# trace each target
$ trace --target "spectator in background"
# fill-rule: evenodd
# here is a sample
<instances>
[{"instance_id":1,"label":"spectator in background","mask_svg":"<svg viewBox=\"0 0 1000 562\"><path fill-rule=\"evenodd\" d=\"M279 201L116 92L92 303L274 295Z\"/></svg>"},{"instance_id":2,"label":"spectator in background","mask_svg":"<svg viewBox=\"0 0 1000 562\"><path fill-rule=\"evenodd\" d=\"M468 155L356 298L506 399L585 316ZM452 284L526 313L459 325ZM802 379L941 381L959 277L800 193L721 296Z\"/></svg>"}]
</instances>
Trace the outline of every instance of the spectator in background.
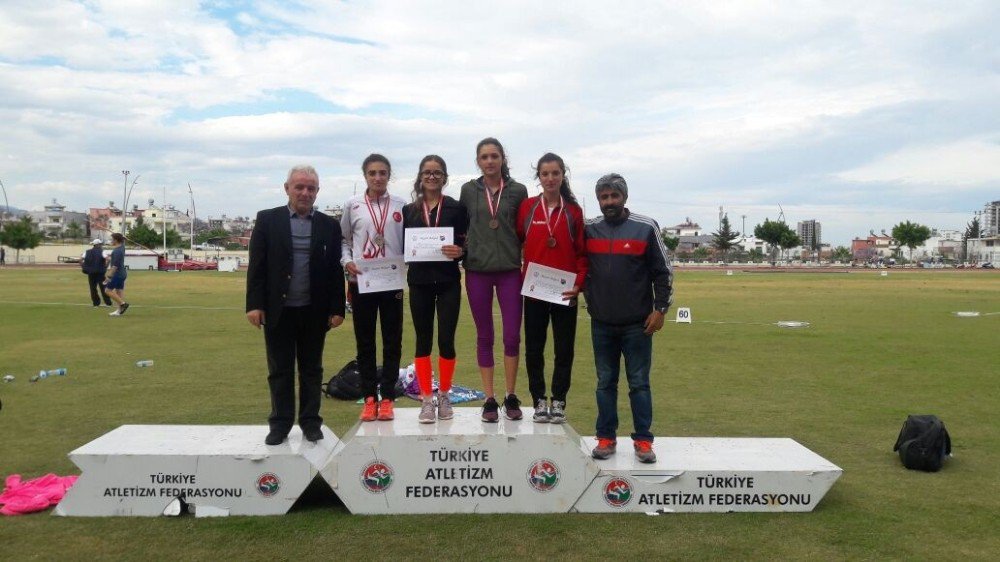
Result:
<instances>
[{"instance_id":1,"label":"spectator in background","mask_svg":"<svg viewBox=\"0 0 1000 562\"><path fill-rule=\"evenodd\" d=\"M111 306L111 300L106 292L102 282L107 270L107 260L104 256L103 251L103 242L99 239L92 240L92 248L86 251L81 265L83 273L87 275L91 299L94 307L99 307L103 298L104 306Z\"/></svg>"},{"instance_id":2,"label":"spectator in background","mask_svg":"<svg viewBox=\"0 0 1000 562\"><path fill-rule=\"evenodd\" d=\"M112 236L112 249L109 266L105 275L105 286L108 296L118 305L117 309L109 314L109 316L119 316L124 315L130 305L125 300L124 292L127 270L124 263L125 253L125 239L123 235L115 232Z\"/></svg>"}]
</instances>

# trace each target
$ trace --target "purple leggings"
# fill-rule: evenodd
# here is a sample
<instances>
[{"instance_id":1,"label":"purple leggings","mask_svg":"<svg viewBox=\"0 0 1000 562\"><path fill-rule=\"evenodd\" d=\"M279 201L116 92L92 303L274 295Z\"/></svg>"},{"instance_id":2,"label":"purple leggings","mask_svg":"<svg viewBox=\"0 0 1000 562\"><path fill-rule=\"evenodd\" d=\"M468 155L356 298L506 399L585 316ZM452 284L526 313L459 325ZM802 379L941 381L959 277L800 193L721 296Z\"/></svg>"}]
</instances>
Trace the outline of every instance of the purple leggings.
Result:
<instances>
[{"instance_id":1,"label":"purple leggings","mask_svg":"<svg viewBox=\"0 0 1000 562\"><path fill-rule=\"evenodd\" d=\"M480 367L494 367L493 349L494 339L493 312L493 291L495 286L502 318L504 351L505 356L519 356L520 338L522 312L521 281L519 269L502 272L480 272L466 271L466 287L469 304L477 331L477 362Z\"/></svg>"}]
</instances>

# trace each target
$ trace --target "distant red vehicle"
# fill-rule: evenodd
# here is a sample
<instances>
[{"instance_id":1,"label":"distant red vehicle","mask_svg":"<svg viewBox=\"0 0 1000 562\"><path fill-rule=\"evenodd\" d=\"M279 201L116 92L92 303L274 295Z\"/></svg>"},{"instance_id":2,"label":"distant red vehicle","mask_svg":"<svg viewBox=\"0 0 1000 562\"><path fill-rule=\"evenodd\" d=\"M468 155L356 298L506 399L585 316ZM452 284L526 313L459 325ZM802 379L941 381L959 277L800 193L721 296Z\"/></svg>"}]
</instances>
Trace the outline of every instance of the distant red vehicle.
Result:
<instances>
[{"instance_id":1,"label":"distant red vehicle","mask_svg":"<svg viewBox=\"0 0 1000 562\"><path fill-rule=\"evenodd\" d=\"M165 256L160 255L158 261L158 269L161 271L170 271L179 270L183 271L206 270L217 270L219 265L215 262L209 262L185 258L183 262L170 263Z\"/></svg>"}]
</instances>

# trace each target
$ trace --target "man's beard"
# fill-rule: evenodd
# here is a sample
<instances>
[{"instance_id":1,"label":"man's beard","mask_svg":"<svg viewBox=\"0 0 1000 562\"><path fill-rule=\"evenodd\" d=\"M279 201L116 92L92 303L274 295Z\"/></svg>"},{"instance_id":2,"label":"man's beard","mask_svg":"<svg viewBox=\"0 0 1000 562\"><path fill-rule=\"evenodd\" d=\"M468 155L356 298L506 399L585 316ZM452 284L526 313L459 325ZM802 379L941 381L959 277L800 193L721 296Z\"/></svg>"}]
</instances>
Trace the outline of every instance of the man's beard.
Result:
<instances>
[{"instance_id":1,"label":"man's beard","mask_svg":"<svg viewBox=\"0 0 1000 562\"><path fill-rule=\"evenodd\" d=\"M620 205L610 205L601 207L601 210L604 217L609 220L616 220L621 218L624 214L624 204Z\"/></svg>"}]
</instances>

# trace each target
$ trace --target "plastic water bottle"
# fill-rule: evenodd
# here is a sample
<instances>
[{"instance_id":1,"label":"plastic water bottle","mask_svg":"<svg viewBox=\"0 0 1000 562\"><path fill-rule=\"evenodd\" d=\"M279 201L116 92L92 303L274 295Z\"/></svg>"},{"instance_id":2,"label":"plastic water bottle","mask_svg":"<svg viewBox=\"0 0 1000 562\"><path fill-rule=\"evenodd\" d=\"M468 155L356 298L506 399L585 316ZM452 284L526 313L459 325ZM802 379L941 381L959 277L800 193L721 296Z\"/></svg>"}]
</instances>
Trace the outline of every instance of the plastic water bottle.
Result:
<instances>
[{"instance_id":1,"label":"plastic water bottle","mask_svg":"<svg viewBox=\"0 0 1000 562\"><path fill-rule=\"evenodd\" d=\"M65 376L68 371L64 368L57 368L59 369L47 370L41 370L38 375L41 380L50 376Z\"/></svg>"},{"instance_id":2,"label":"plastic water bottle","mask_svg":"<svg viewBox=\"0 0 1000 562\"><path fill-rule=\"evenodd\" d=\"M154 365L154 361L152 360L141 360L136 362L136 367L140 367L141 368L146 367L150 367Z\"/></svg>"}]
</instances>

